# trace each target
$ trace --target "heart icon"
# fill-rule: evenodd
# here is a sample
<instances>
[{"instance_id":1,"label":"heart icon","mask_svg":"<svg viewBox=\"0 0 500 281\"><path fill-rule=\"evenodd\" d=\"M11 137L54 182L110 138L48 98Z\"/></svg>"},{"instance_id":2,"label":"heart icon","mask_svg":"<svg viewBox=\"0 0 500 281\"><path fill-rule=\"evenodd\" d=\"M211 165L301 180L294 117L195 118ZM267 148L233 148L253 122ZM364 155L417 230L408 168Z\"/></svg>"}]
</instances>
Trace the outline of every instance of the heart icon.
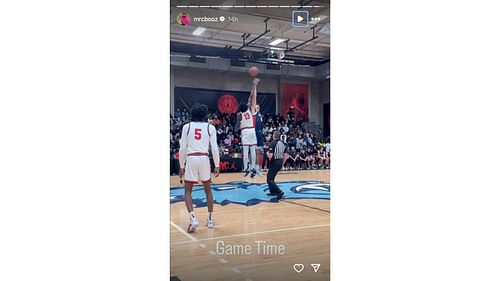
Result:
<instances>
[{"instance_id":1,"label":"heart icon","mask_svg":"<svg viewBox=\"0 0 500 281\"><path fill-rule=\"evenodd\" d=\"M302 264L294 264L294 266L293 267L296 272L300 274L303 270L304 269L304 265Z\"/></svg>"}]
</instances>

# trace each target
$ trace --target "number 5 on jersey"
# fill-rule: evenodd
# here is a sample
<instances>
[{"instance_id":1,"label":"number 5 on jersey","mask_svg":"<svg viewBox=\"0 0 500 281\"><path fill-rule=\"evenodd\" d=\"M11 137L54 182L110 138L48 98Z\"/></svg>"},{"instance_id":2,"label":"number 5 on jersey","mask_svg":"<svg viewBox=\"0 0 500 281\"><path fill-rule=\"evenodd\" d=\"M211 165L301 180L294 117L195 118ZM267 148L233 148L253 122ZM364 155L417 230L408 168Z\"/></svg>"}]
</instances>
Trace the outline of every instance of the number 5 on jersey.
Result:
<instances>
[{"instance_id":1,"label":"number 5 on jersey","mask_svg":"<svg viewBox=\"0 0 500 281\"><path fill-rule=\"evenodd\" d=\"M200 140L202 136L201 134L201 130L200 128L196 128L194 132L194 136L195 140Z\"/></svg>"}]
</instances>

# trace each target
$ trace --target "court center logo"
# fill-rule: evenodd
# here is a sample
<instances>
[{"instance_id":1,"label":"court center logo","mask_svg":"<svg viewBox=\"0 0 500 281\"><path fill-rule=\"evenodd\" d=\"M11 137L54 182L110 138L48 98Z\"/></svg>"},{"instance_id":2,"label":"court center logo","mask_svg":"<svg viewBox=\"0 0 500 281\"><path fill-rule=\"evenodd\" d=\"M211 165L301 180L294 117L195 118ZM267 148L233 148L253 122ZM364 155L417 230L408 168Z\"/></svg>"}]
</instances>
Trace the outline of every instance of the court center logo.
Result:
<instances>
[{"instance_id":1,"label":"court center logo","mask_svg":"<svg viewBox=\"0 0 500 281\"><path fill-rule=\"evenodd\" d=\"M256 205L262 202L277 202L276 197L268 196L269 190L267 183L260 184L241 181L235 181L222 184L212 184L212 190L214 203L222 205L232 204L238 204L248 206ZM277 183L285 194L285 199L317 199L330 200L330 184L318 181L292 181L290 182L283 182ZM205 194L203 190L203 186L195 186L192 193L193 203L195 207L205 207L207 204ZM180 186L171 188L170 193L170 200L171 204L184 201L184 188Z\"/></svg>"},{"instance_id":2,"label":"court center logo","mask_svg":"<svg viewBox=\"0 0 500 281\"><path fill-rule=\"evenodd\" d=\"M189 24L191 20L189 14L185 12L182 12L178 14L176 20L178 24L183 25L189 25Z\"/></svg>"}]
</instances>

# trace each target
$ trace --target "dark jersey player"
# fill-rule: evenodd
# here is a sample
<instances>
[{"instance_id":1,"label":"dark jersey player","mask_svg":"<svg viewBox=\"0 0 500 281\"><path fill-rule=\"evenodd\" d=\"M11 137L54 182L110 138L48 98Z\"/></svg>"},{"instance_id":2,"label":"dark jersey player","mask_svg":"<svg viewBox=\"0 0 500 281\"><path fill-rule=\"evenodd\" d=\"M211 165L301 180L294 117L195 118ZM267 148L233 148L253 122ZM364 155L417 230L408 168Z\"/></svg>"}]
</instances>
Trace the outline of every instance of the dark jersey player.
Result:
<instances>
[{"instance_id":1,"label":"dark jersey player","mask_svg":"<svg viewBox=\"0 0 500 281\"><path fill-rule=\"evenodd\" d=\"M264 143L263 122L263 118L260 112L260 106L258 103L255 108L255 112L253 116L254 122L255 131L257 140L257 144L256 155L257 159L256 166L256 171L259 176L262 176L262 173L261 168L263 163L264 149Z\"/></svg>"}]
</instances>

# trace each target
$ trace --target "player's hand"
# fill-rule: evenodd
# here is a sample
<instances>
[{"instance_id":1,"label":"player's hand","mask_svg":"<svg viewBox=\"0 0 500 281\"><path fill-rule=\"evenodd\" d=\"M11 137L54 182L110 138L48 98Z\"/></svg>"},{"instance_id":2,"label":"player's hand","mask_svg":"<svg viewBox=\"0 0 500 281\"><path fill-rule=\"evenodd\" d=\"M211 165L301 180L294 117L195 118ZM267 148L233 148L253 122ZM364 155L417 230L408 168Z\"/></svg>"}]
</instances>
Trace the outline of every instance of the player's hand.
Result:
<instances>
[{"instance_id":1,"label":"player's hand","mask_svg":"<svg viewBox=\"0 0 500 281\"><path fill-rule=\"evenodd\" d=\"M182 179L185 173L185 168L180 168L179 173L179 177Z\"/></svg>"},{"instance_id":2,"label":"player's hand","mask_svg":"<svg viewBox=\"0 0 500 281\"><path fill-rule=\"evenodd\" d=\"M217 166L214 170L214 177L218 177L220 174L220 168L218 167Z\"/></svg>"},{"instance_id":3,"label":"player's hand","mask_svg":"<svg viewBox=\"0 0 500 281\"><path fill-rule=\"evenodd\" d=\"M260 82L260 79L256 78L253 79L253 84L256 85Z\"/></svg>"}]
</instances>

